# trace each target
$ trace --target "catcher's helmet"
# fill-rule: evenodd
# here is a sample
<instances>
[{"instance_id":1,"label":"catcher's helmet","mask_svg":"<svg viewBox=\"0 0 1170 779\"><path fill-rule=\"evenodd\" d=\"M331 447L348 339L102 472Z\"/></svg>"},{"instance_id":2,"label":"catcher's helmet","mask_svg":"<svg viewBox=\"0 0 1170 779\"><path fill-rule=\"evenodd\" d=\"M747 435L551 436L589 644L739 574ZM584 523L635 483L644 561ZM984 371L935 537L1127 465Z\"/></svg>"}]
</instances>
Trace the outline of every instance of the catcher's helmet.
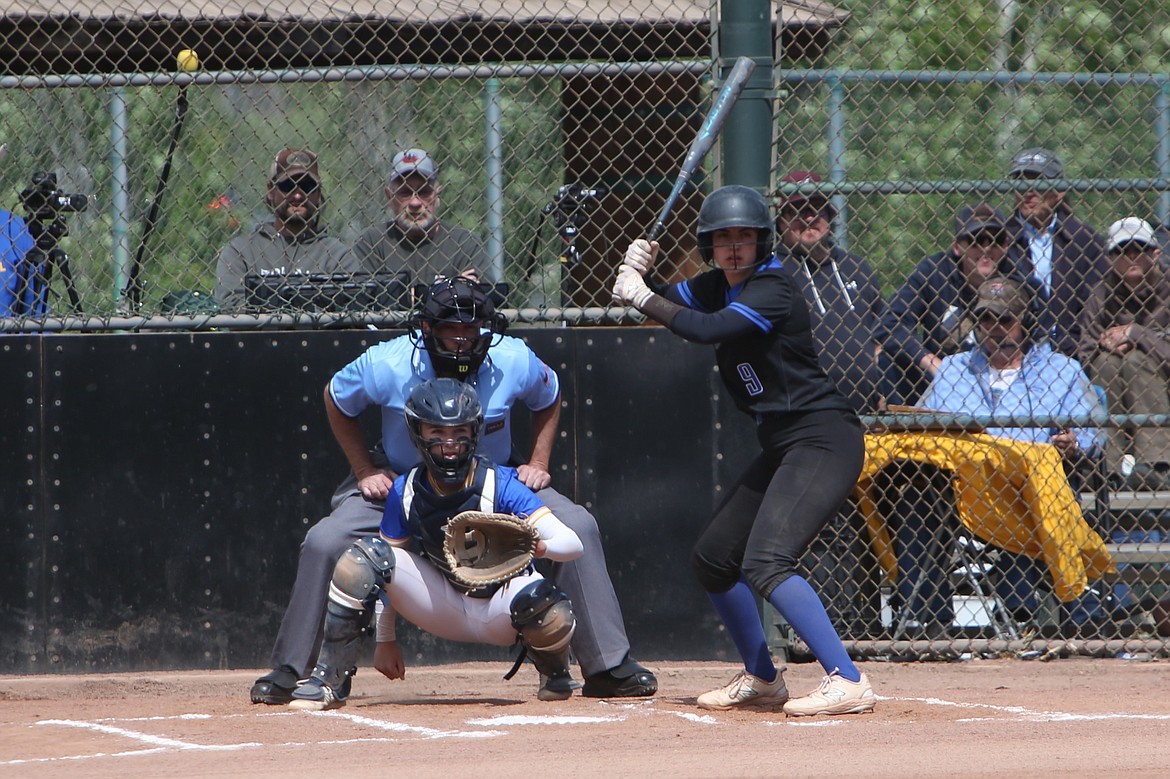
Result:
<instances>
[{"instance_id":1,"label":"catcher's helmet","mask_svg":"<svg viewBox=\"0 0 1170 779\"><path fill-rule=\"evenodd\" d=\"M697 236L700 255L707 264L713 264L713 235L715 231L737 227L757 229L757 246L755 264L760 264L771 255L773 243L773 224L769 208L763 196L752 188L739 185L730 185L719 188L706 197L700 208L698 219Z\"/></svg>"},{"instance_id":2,"label":"catcher's helmet","mask_svg":"<svg viewBox=\"0 0 1170 779\"><path fill-rule=\"evenodd\" d=\"M465 480L479 442L483 420L482 405L475 390L469 384L450 378L437 378L420 383L411 392L405 404L405 418L412 442L419 451L427 468L436 481L445 484L460 484ZM423 423L446 428L467 424L471 426L471 437L458 439L459 447L457 454L445 456L440 447L435 447L442 439L424 439L421 427Z\"/></svg>"},{"instance_id":3,"label":"catcher's helmet","mask_svg":"<svg viewBox=\"0 0 1170 779\"><path fill-rule=\"evenodd\" d=\"M462 380L478 370L495 338L504 332L507 322L503 314L496 311L495 306L478 283L466 277L459 276L437 281L422 293L410 325L411 334L418 339L420 329L423 346L427 351L437 374ZM479 324L480 334L472 339L441 339L435 336L434 327L445 323ZM443 340L456 340L459 348L452 349Z\"/></svg>"}]
</instances>

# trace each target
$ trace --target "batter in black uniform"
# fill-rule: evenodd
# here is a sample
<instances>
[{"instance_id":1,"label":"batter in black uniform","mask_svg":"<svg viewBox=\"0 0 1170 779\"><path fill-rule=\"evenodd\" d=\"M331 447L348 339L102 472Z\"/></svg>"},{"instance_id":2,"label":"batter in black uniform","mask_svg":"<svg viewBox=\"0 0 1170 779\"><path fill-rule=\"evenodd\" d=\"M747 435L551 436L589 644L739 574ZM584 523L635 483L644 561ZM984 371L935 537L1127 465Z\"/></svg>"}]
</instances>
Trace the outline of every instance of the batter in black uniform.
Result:
<instances>
[{"instance_id":1,"label":"batter in black uniform","mask_svg":"<svg viewBox=\"0 0 1170 779\"><path fill-rule=\"evenodd\" d=\"M745 669L726 685L697 697L700 708L780 708L791 716L855 713L871 710L876 700L867 677L853 664L814 590L796 570L799 557L840 508L854 486L864 461L864 445L859 419L819 366L811 331L810 316L802 295L772 252L772 218L764 198L750 187L726 186L707 196L700 210L697 234L700 254L714 268L682 283L650 287L643 277L651 271L659 250L657 242L635 241L627 250L614 287L614 300L634 307L688 341L715 344L719 373L738 408L755 418L761 451L720 504L695 545L691 564L744 659ZM790 699L781 672L771 660L754 592L767 599L809 647L827 673L820 686L807 696Z\"/></svg>"}]
</instances>

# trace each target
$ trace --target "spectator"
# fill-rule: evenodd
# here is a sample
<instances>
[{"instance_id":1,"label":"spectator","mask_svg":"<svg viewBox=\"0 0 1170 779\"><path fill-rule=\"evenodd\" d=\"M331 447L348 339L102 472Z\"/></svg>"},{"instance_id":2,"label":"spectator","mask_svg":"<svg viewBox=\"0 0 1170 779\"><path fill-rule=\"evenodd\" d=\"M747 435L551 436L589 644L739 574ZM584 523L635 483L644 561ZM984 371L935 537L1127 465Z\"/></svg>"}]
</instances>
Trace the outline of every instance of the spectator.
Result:
<instances>
[{"instance_id":1,"label":"spectator","mask_svg":"<svg viewBox=\"0 0 1170 779\"><path fill-rule=\"evenodd\" d=\"M1079 362L1056 352L1046 339L1033 293L1023 281L1002 276L993 276L980 285L972 311L976 319L978 348L944 357L920 403L923 407L949 413L1023 418L1042 416L1086 416L1100 411L1099 402ZM945 519L920 495L909 495L908 505L893 513L902 517L898 538L899 590L905 599L916 580L920 582L916 597L907 607L925 624L948 621L950 598L949 572L942 568L951 546L933 545L945 555L931 559L917 558L935 532L946 536ZM1029 558L1001 550L996 585L1005 604L1018 621L1031 620L1039 603L1035 591L1043 574L1038 564ZM986 434L1035 443L1050 443L1060 451L1067 473L1072 473L1096 445L1095 429L1012 427L987 429ZM1071 615L1084 619L1083 609L1092 608L1091 596L1084 596ZM929 605L943 603L942 620Z\"/></svg>"},{"instance_id":2,"label":"spectator","mask_svg":"<svg viewBox=\"0 0 1170 779\"><path fill-rule=\"evenodd\" d=\"M26 256L34 246L34 241L24 220L20 216L0 209L0 317L45 316L48 310L42 274L44 265L34 268L27 265Z\"/></svg>"},{"instance_id":3,"label":"spectator","mask_svg":"<svg viewBox=\"0 0 1170 779\"><path fill-rule=\"evenodd\" d=\"M812 315L812 327L821 366L849 401L857 413L872 413L878 406L881 375L877 362L878 348L873 338L874 329L885 313L886 305L875 274L867 261L834 245L832 241L832 224L837 214L826 196L795 194L781 199L776 226L779 242L776 253L783 265L791 271ZM815 172L795 171L781 178L782 183L804 184L822 182L822 177Z\"/></svg>"},{"instance_id":4,"label":"spectator","mask_svg":"<svg viewBox=\"0 0 1170 779\"><path fill-rule=\"evenodd\" d=\"M1114 414L1170 414L1170 396L1167 385L1170 375L1170 343L1166 336L1170 323L1170 282L1160 261L1161 251L1151 224L1131 215L1112 224L1108 232L1107 253L1112 265L1090 299L1084 311L1081 357L1095 381L1105 389L1109 411ZM1133 427L1111 430L1105 460L1110 473L1118 474L1123 456L1131 456L1135 464L1125 480L1132 489L1170 490L1170 429L1154 427Z\"/></svg>"},{"instance_id":5,"label":"spectator","mask_svg":"<svg viewBox=\"0 0 1170 779\"><path fill-rule=\"evenodd\" d=\"M244 280L248 274L281 275L299 273L353 272L358 269L354 258L343 242L328 235L320 219L325 200L319 171L317 154L310 149L291 147L280 150L271 165L267 187L266 202L275 217L273 221L260 224L249 234L236 237L221 251L217 263L217 278L215 296L223 310L239 310L247 305Z\"/></svg>"},{"instance_id":6,"label":"spectator","mask_svg":"<svg viewBox=\"0 0 1170 779\"><path fill-rule=\"evenodd\" d=\"M383 191L390 205L391 219L382 224L372 226L363 231L355 243L354 252L365 271L372 272L406 272L411 284L430 284L438 276L462 275L477 279L488 263L486 252L480 240L472 232L460 227L449 227L441 222L439 215L442 187L438 179L439 170L434 158L422 149L406 149L393 158L388 184Z\"/></svg>"},{"instance_id":7,"label":"spectator","mask_svg":"<svg viewBox=\"0 0 1170 779\"><path fill-rule=\"evenodd\" d=\"M964 205L957 214L954 242L949 249L923 259L894 296L875 334L889 361L891 400L898 403L909 403L922 394L937 371L943 358L974 346L978 336L972 311L979 286L991 276L1019 274L1006 252L1008 238L1002 213L986 203Z\"/></svg>"},{"instance_id":8,"label":"spectator","mask_svg":"<svg viewBox=\"0 0 1170 779\"><path fill-rule=\"evenodd\" d=\"M1016 209L1006 226L1011 243L1011 256L1020 270L1033 276L1042 285L1045 303L1045 326L1050 328L1051 341L1057 352L1076 357L1080 339L1081 315L1091 293L1104 276L1107 263L1104 251L1104 240L1096 231L1073 217L1063 191L1049 189L1036 191L1030 190L1015 193ZM1064 178L1064 166L1055 154L1044 148L1029 148L1012 157L1009 177L1014 180L1054 180Z\"/></svg>"}]
</instances>

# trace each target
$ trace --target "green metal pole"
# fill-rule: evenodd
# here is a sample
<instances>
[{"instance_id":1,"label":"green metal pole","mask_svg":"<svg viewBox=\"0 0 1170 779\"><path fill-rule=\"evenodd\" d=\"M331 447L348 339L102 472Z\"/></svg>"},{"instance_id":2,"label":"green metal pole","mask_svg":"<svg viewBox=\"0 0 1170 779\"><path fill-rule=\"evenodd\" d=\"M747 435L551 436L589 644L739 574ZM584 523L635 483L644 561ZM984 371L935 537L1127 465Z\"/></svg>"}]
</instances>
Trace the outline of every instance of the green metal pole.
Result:
<instances>
[{"instance_id":1,"label":"green metal pole","mask_svg":"<svg viewBox=\"0 0 1170 779\"><path fill-rule=\"evenodd\" d=\"M773 79L772 26L775 6L768 0L725 0L720 5L717 37L718 73L721 80L730 71L738 57L747 56L755 62L756 68L722 130L722 183L751 186L769 194L773 117Z\"/></svg>"}]
</instances>

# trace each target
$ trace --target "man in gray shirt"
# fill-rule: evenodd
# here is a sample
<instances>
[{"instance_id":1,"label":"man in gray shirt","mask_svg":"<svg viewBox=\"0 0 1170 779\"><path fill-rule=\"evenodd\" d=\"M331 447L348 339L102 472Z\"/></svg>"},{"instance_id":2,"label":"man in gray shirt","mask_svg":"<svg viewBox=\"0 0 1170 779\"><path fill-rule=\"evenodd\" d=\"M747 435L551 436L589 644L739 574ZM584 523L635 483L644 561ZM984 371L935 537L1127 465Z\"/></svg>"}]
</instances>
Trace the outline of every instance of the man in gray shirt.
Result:
<instances>
[{"instance_id":1,"label":"man in gray shirt","mask_svg":"<svg viewBox=\"0 0 1170 779\"><path fill-rule=\"evenodd\" d=\"M280 275L303 273L352 273L360 270L354 256L341 241L328 235L325 227L319 223L325 199L321 185L317 154L308 148L285 148L277 154L270 169L266 200L274 215L274 221L260 224L250 234L237 236L221 252L217 261L217 278L215 296L223 310L234 311L246 308L244 277L249 274Z\"/></svg>"},{"instance_id":2,"label":"man in gray shirt","mask_svg":"<svg viewBox=\"0 0 1170 779\"><path fill-rule=\"evenodd\" d=\"M438 215L442 188L438 180L438 165L425 150L414 148L399 152L393 159L385 194L390 204L391 220L369 227L358 238L352 251L366 272L404 272L409 274L409 284L430 285L438 275L447 276L463 275L478 278L488 264L486 252L480 240L470 231L460 227L449 227L441 223Z\"/></svg>"}]
</instances>

